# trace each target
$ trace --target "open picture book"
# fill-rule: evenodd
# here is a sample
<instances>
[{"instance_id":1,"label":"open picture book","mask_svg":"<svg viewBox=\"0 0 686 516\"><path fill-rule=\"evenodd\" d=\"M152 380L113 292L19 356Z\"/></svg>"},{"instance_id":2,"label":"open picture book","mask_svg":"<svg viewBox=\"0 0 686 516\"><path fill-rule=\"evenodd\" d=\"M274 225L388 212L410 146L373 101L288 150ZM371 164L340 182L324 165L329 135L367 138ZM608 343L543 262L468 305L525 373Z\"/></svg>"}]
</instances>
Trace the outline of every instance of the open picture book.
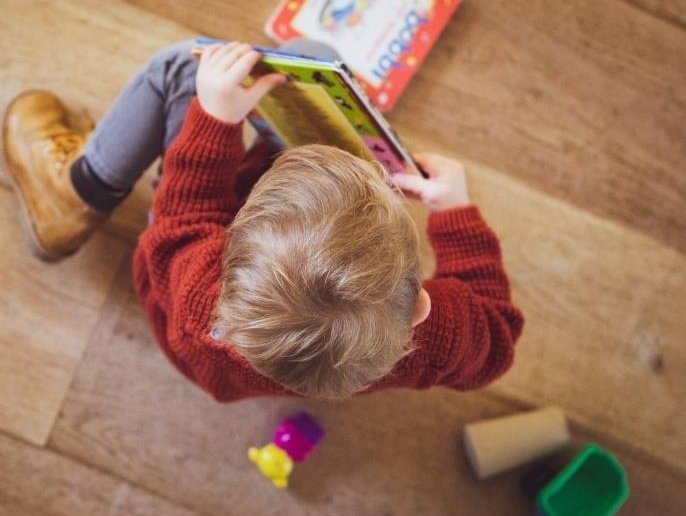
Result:
<instances>
[{"instance_id":1,"label":"open picture book","mask_svg":"<svg viewBox=\"0 0 686 516\"><path fill-rule=\"evenodd\" d=\"M264 74L278 72L288 76L288 82L264 96L254 111L248 116L248 120L262 137L280 149L314 143L336 146L362 158L379 161L390 174L400 172L421 173L408 151L385 119L372 103L345 64L340 61L328 61L267 48L255 47L264 56L252 72L249 82ZM200 53L205 46L222 41L203 37L197 39L195 53Z\"/></svg>"}]
</instances>

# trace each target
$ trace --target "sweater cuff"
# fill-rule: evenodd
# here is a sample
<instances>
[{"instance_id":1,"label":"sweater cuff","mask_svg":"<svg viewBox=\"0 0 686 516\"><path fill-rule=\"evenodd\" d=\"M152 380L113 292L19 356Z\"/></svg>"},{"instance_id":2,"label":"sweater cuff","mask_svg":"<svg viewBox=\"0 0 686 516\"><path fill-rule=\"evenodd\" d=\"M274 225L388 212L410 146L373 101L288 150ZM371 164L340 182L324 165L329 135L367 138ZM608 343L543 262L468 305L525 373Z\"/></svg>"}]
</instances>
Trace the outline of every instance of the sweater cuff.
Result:
<instances>
[{"instance_id":1,"label":"sweater cuff","mask_svg":"<svg viewBox=\"0 0 686 516\"><path fill-rule=\"evenodd\" d=\"M196 96L192 100L188 108L184 124L180 133L176 139L187 144L183 147L191 146L193 150L192 154L200 153L205 157L213 158L220 157L233 160L240 160L245 152L242 143L242 121L236 124L228 123L222 121L205 112Z\"/></svg>"},{"instance_id":2,"label":"sweater cuff","mask_svg":"<svg viewBox=\"0 0 686 516\"><path fill-rule=\"evenodd\" d=\"M476 205L468 205L468 206L450 209L431 213L428 220L428 233L431 235L438 235L447 233L451 233L458 230L485 224L479 209Z\"/></svg>"}]
</instances>

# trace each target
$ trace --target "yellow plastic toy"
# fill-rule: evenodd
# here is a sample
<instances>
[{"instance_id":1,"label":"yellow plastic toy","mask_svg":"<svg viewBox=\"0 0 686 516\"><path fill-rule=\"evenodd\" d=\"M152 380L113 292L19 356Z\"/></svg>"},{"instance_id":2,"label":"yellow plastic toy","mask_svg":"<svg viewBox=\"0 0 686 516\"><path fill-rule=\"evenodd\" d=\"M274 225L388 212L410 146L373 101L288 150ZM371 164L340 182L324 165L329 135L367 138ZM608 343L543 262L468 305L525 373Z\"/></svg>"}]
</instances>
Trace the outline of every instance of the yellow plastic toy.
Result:
<instances>
[{"instance_id":1,"label":"yellow plastic toy","mask_svg":"<svg viewBox=\"0 0 686 516\"><path fill-rule=\"evenodd\" d=\"M261 448L251 447L248 451L248 456L251 461L256 463L262 474L271 479L274 485L281 489L285 489L288 485L288 478L293 468L293 461L285 451L272 443L270 443Z\"/></svg>"},{"instance_id":2,"label":"yellow plastic toy","mask_svg":"<svg viewBox=\"0 0 686 516\"><path fill-rule=\"evenodd\" d=\"M325 432L311 416L305 412L301 412L293 417L283 420L275 432L271 443L261 448L253 447L249 448L248 453L249 459L256 464L263 475L272 480L273 484L280 489L285 489L288 485L288 480L293 468L294 462L304 462L324 436Z\"/></svg>"}]
</instances>

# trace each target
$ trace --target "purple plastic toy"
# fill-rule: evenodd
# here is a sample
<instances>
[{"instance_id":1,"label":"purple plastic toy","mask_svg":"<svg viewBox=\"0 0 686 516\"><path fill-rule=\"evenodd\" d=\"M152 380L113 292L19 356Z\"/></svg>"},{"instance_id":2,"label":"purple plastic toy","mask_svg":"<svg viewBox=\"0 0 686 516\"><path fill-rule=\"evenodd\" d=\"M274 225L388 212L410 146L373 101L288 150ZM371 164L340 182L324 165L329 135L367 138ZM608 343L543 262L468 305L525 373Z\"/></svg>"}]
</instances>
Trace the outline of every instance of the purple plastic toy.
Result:
<instances>
[{"instance_id":1,"label":"purple plastic toy","mask_svg":"<svg viewBox=\"0 0 686 516\"><path fill-rule=\"evenodd\" d=\"M300 462L305 460L314 449L316 445L323 437L325 432L307 412L301 412L292 418L284 420L276 430L273 440L274 444L288 453L288 454L294 462Z\"/></svg>"},{"instance_id":2,"label":"purple plastic toy","mask_svg":"<svg viewBox=\"0 0 686 516\"><path fill-rule=\"evenodd\" d=\"M284 420L276 430L272 442L260 448L251 447L248 451L248 456L251 461L255 462L262 473L273 481L275 486L282 488L288 487L288 480L294 462L301 462L305 460L324 436L325 432L307 412L302 412L293 417Z\"/></svg>"}]
</instances>

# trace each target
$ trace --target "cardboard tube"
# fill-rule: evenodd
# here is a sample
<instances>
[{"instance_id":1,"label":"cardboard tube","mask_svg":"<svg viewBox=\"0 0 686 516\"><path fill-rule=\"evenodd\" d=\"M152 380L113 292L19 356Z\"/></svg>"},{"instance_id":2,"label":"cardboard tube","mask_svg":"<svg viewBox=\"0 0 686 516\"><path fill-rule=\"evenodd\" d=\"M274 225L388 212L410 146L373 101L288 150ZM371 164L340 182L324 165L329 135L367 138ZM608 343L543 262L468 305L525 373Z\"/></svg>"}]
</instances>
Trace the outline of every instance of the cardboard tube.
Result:
<instances>
[{"instance_id":1,"label":"cardboard tube","mask_svg":"<svg viewBox=\"0 0 686 516\"><path fill-rule=\"evenodd\" d=\"M570 438L564 414L559 408L551 407L520 414L473 423L465 426L463 440L468 459L477 478L482 479L533 461L554 453L563 448L569 443Z\"/></svg>"}]
</instances>

